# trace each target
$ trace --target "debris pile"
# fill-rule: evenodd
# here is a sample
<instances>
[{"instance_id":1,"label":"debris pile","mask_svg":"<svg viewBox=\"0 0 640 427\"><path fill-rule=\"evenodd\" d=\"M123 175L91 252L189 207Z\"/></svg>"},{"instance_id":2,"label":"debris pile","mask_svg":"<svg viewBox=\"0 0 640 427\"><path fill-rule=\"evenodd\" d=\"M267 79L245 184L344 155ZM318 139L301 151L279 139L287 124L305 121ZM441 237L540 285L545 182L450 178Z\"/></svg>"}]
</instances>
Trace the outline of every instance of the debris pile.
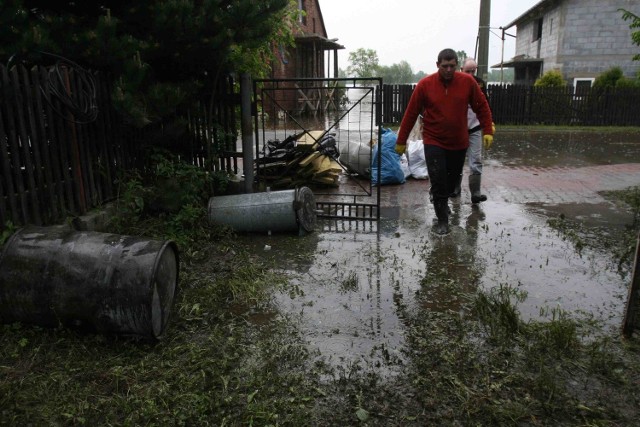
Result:
<instances>
[{"instance_id":1,"label":"debris pile","mask_svg":"<svg viewBox=\"0 0 640 427\"><path fill-rule=\"evenodd\" d=\"M326 131L306 131L302 133L289 136L281 141L277 139L267 141L263 155L255 161L256 171L256 176L273 188L293 188L306 185L338 186L338 179L343 170L338 160L340 154L336 144L335 133L330 133Z\"/></svg>"}]
</instances>

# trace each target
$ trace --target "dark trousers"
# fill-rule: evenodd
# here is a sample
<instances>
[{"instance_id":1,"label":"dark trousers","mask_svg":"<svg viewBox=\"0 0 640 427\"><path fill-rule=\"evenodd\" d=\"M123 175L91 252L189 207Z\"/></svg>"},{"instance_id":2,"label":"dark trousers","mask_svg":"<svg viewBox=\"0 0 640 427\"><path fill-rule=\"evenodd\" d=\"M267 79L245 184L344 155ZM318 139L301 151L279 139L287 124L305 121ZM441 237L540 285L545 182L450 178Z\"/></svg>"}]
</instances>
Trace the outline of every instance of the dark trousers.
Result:
<instances>
[{"instance_id":1,"label":"dark trousers","mask_svg":"<svg viewBox=\"0 0 640 427\"><path fill-rule=\"evenodd\" d=\"M431 185L431 193L433 197L434 205L438 201L444 202L448 199L450 194L453 193L456 186L463 171L466 155L466 149L460 150L449 150L433 145L424 145L425 155L429 178Z\"/></svg>"}]
</instances>

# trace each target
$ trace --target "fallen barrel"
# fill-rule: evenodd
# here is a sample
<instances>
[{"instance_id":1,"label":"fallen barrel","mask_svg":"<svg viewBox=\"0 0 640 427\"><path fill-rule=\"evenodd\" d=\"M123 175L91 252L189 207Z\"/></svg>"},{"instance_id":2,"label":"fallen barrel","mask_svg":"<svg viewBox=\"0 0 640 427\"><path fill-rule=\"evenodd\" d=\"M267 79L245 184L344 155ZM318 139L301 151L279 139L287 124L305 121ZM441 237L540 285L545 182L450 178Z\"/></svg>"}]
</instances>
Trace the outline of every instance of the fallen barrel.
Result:
<instances>
[{"instance_id":1,"label":"fallen barrel","mask_svg":"<svg viewBox=\"0 0 640 427\"><path fill-rule=\"evenodd\" d=\"M177 287L179 265L177 248L174 242L153 240L138 237L87 231L76 231L66 227L30 227L17 230L9 239L0 254L0 319L3 323L20 322L52 327L62 325L100 332L139 336L149 338L161 338L166 328Z\"/></svg>"},{"instance_id":2,"label":"fallen barrel","mask_svg":"<svg viewBox=\"0 0 640 427\"><path fill-rule=\"evenodd\" d=\"M310 232L314 230L317 218L315 197L312 191L306 187L292 190L272 191L245 194L210 197L208 207L208 216L210 224L226 225L243 232L286 232L297 231L301 233Z\"/></svg>"}]
</instances>

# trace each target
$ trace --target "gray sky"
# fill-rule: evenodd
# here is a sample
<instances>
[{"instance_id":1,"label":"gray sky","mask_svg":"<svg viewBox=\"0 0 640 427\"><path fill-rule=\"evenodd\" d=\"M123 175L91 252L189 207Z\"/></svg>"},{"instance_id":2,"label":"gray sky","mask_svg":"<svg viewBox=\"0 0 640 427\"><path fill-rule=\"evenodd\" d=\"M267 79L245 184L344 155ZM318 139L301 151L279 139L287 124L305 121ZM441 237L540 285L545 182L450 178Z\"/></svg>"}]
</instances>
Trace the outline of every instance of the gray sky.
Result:
<instances>
[{"instance_id":1,"label":"gray sky","mask_svg":"<svg viewBox=\"0 0 640 427\"><path fill-rule=\"evenodd\" d=\"M404 60L410 64L414 72L423 71L427 73L434 72L438 52L445 48L451 48L457 51L463 50L470 56L474 56L479 23L480 0L397 0L393 2L386 0L319 0L327 32L329 38L338 38L338 42L346 48L339 53L339 68L347 69L349 52L362 48L376 50L380 65L390 66ZM505 26L541 0L491 0L491 31L489 45L489 66L499 63L501 59L502 43L500 26ZM504 59L508 60L515 55L514 37L505 36ZM515 28L511 28L508 33L515 35Z\"/></svg>"}]
</instances>

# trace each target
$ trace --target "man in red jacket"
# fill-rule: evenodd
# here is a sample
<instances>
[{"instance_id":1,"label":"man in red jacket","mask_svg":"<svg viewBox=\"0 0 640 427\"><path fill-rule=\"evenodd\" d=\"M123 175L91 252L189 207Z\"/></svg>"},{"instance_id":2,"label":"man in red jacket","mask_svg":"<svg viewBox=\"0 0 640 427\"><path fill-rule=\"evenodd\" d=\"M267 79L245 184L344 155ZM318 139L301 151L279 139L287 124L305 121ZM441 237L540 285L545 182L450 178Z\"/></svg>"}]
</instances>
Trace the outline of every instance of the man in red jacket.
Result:
<instances>
[{"instance_id":1,"label":"man in red jacket","mask_svg":"<svg viewBox=\"0 0 640 427\"><path fill-rule=\"evenodd\" d=\"M455 188L462 172L469 141L467 122L467 110L469 105L477 116L483 131L483 146L488 149L493 142L492 117L488 103L478 84L470 75L456 71L458 64L456 52L451 49L444 49L439 53L437 61L438 72L421 79L413 92L401 123L395 149L399 155L405 152L407 138L418 116L422 113L423 121L422 135L435 212L437 218L436 233L445 234L449 232L448 219L449 213L448 198Z\"/></svg>"}]
</instances>

